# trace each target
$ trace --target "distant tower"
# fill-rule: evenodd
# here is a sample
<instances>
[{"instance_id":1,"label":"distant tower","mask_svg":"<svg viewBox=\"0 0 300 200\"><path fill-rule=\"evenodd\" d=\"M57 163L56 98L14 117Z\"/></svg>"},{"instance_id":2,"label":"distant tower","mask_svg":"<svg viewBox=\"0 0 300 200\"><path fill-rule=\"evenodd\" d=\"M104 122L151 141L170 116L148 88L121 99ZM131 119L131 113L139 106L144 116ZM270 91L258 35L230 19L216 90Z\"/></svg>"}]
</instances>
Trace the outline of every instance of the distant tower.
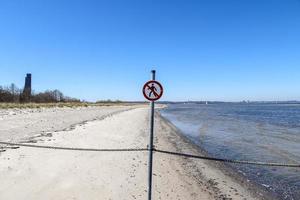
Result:
<instances>
[{"instance_id":1,"label":"distant tower","mask_svg":"<svg viewBox=\"0 0 300 200\"><path fill-rule=\"evenodd\" d=\"M29 73L28 73L25 78L25 84L23 92L24 100L26 101L30 101L31 93L32 89L31 86L32 75Z\"/></svg>"}]
</instances>

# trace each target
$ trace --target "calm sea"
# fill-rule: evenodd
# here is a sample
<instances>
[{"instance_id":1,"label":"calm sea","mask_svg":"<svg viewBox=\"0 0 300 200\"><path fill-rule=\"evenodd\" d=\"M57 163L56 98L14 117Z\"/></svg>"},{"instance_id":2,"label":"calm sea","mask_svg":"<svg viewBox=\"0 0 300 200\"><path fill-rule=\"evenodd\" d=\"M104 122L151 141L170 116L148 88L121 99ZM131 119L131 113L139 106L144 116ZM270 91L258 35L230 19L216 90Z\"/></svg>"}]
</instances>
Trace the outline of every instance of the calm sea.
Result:
<instances>
[{"instance_id":1,"label":"calm sea","mask_svg":"<svg viewBox=\"0 0 300 200\"><path fill-rule=\"evenodd\" d=\"M300 164L300 104L235 104L227 103L209 105L188 103L189 104L169 104L167 108L161 111L162 115L173 123L183 134L200 147L208 152L210 155L223 158L270 162L278 162ZM244 165L232 165L249 179L261 185L271 191L279 195L280 199L300 200L300 168L267 167Z\"/></svg>"}]
</instances>

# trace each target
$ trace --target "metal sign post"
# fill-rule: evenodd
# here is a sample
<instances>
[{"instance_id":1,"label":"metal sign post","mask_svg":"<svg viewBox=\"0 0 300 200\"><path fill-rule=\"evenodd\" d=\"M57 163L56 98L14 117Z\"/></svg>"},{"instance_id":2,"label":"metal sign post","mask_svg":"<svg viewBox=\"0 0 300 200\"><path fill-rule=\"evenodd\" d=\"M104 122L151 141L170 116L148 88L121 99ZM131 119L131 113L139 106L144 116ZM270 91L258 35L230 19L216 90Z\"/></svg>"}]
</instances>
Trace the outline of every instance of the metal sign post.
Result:
<instances>
[{"instance_id":1,"label":"metal sign post","mask_svg":"<svg viewBox=\"0 0 300 200\"><path fill-rule=\"evenodd\" d=\"M154 128L154 115L155 103L156 102L152 101L150 103L150 130L149 145L148 149L149 148L148 173L148 200L151 200L152 198L152 181L153 157L153 140L154 134L153 136ZM152 75L152 80L155 80L155 70L153 70L151 71Z\"/></svg>"},{"instance_id":2,"label":"metal sign post","mask_svg":"<svg viewBox=\"0 0 300 200\"><path fill-rule=\"evenodd\" d=\"M153 80L146 82L143 88L143 93L146 99L150 100L150 133L148 149L149 151L148 170L148 200L152 200L152 179L153 159L153 148L154 128L154 120L155 102L153 102L157 100L162 96L163 92L163 89L160 83L156 81L155 80L155 70L151 70L151 79Z\"/></svg>"}]
</instances>

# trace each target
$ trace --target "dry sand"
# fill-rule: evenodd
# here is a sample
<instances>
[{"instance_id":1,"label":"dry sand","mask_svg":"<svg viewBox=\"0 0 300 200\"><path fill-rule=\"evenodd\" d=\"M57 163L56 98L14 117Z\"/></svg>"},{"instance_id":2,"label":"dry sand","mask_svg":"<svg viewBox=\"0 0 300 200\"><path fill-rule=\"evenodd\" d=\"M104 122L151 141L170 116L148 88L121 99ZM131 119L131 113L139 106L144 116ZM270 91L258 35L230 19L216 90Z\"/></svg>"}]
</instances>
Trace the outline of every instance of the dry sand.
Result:
<instances>
[{"instance_id":1,"label":"dry sand","mask_svg":"<svg viewBox=\"0 0 300 200\"><path fill-rule=\"evenodd\" d=\"M10 149L0 154L0 199L8 200L23 199L63 200L70 199L82 199L86 200L101 199L110 200L147 199L147 152L103 152L69 151L21 147L17 149ZM217 167L201 160L194 160L154 153L154 171L153 199L171 200L216 199L257 199L257 195L253 194L246 185L240 183ZM50 134L29 139L32 143L36 141L38 145L89 148L133 148L137 147L146 148L148 140L148 128L149 112L147 108L111 107L94 111L99 113L89 119L82 120L85 113L91 111L82 109L77 112L82 116L80 124L67 130L57 131ZM177 133L175 128L157 114L155 132L155 146L160 149L181 151L188 153L199 153ZM44 116L47 120L47 127L56 126L57 121L67 121L73 125L73 120L67 119L73 115L63 114L64 118L60 120L60 116L48 118L47 115L53 116L50 112ZM23 114L18 114L21 121L12 121L10 125L15 136L15 127L21 127L28 122L24 123ZM8 139L10 129L7 124L5 131L0 120L1 135L6 131L4 138ZM43 126L37 125L43 121L35 123L34 134L28 131L27 135L33 136ZM62 122L60 127L67 129ZM83 123L82 122L97 118L95 120ZM12 136L9 140L16 140ZM20 133L17 138L22 138Z\"/></svg>"},{"instance_id":2,"label":"dry sand","mask_svg":"<svg viewBox=\"0 0 300 200\"><path fill-rule=\"evenodd\" d=\"M97 120L101 119L106 116L120 112L126 110L134 108L135 107L123 106L93 106L89 107L84 107L70 108L66 107L60 108L47 108L25 109L0 109L0 140L16 140L34 136L40 134L62 130L71 128L75 125L86 121Z\"/></svg>"}]
</instances>

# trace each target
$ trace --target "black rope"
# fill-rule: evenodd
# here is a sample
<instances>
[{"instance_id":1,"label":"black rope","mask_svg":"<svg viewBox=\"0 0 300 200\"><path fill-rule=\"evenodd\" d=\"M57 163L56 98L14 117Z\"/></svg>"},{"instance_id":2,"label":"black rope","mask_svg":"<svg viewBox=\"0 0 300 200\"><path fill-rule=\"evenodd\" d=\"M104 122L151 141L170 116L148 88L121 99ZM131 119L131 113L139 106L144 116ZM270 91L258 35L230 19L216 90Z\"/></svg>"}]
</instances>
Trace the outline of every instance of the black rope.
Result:
<instances>
[{"instance_id":1,"label":"black rope","mask_svg":"<svg viewBox=\"0 0 300 200\"><path fill-rule=\"evenodd\" d=\"M289 167L300 168L300 164L293 164L279 163L275 163L261 162L255 161L237 160L226 159L211 157L201 156L189 154L181 153L174 152L157 149L153 149L153 151L160 153L172 155L185 157L199 159L214 161L230 163L245 164L257 165L268 166L287 167Z\"/></svg>"},{"instance_id":2,"label":"black rope","mask_svg":"<svg viewBox=\"0 0 300 200\"><path fill-rule=\"evenodd\" d=\"M0 142L0 144L5 145L7 145L12 146L8 148L17 148L20 146L35 148L53 149L60 150L80 151L84 151L105 152L127 152L148 151L152 151L160 153L166 154L191 158L207 160L214 161L230 163L243 164L259 165L264 166L287 167L300 168L300 164L275 163L263 162L254 161L238 160L227 159L211 157L201 156L189 154L174 152L153 148L152 150L147 148L129 148L111 149L89 148L81 148L65 147L51 146L47 146L28 144L19 143L5 142ZM1 147L3 148L7 148L7 147Z\"/></svg>"},{"instance_id":3,"label":"black rope","mask_svg":"<svg viewBox=\"0 0 300 200\"><path fill-rule=\"evenodd\" d=\"M63 150L80 151L88 151L101 152L99 151L106 152L115 152L128 151L126 152L133 151L148 151L148 149L146 148L129 148L111 149L107 149L89 148L79 148L67 147L49 146L36 145L28 144L19 143L5 142L0 142L0 144L14 146L19 146L35 148L53 149L59 150Z\"/></svg>"}]
</instances>

